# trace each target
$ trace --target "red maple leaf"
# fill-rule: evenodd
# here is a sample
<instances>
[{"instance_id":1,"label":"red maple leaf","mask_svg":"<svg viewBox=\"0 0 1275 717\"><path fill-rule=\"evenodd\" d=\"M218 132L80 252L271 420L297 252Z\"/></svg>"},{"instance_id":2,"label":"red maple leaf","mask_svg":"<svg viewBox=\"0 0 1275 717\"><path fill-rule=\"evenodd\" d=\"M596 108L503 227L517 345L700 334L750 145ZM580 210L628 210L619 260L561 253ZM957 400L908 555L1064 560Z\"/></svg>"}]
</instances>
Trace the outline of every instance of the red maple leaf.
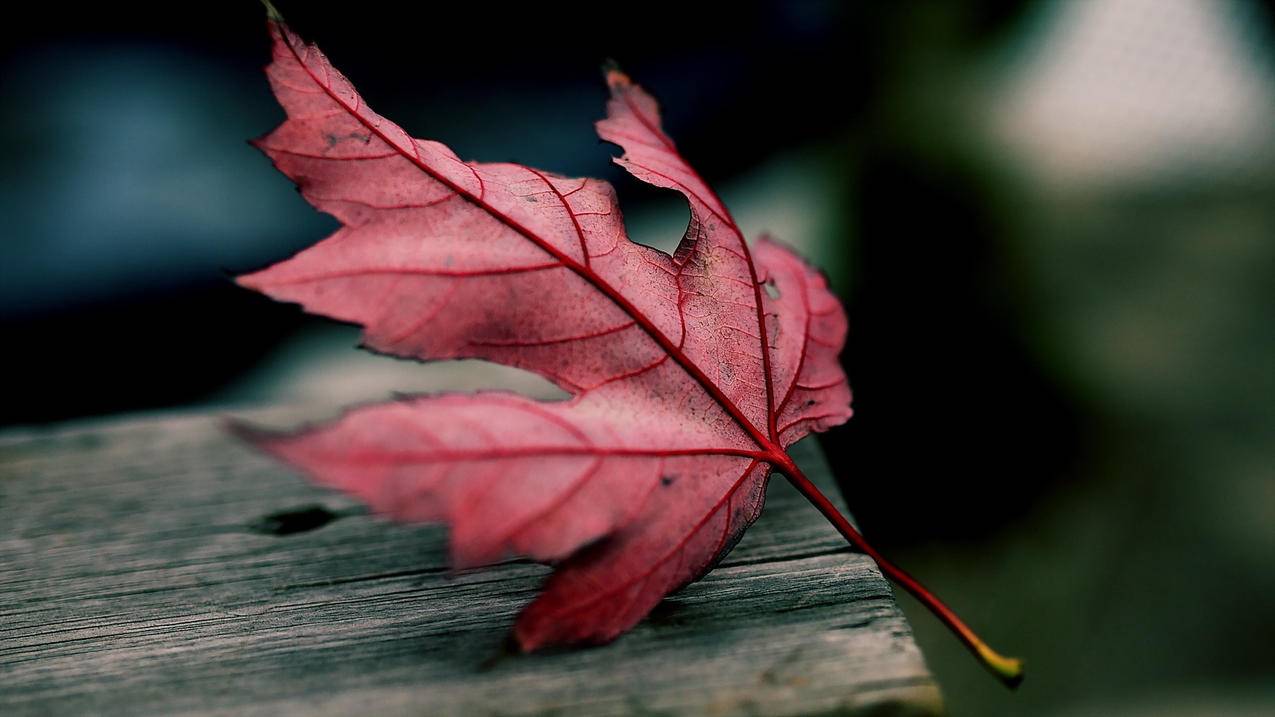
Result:
<instances>
[{"instance_id":1,"label":"red maple leaf","mask_svg":"<svg viewBox=\"0 0 1275 717\"><path fill-rule=\"evenodd\" d=\"M353 494L379 512L407 521L440 521L450 525L453 562L465 568L520 554L555 565L554 574L516 622L515 637L524 651L550 644L610 641L637 623L668 594L702 575L727 553L761 512L767 479L777 469L805 493L849 540L876 557L888 574L944 611L941 604L873 551L791 460L785 449L810 432L825 430L850 418L850 390L837 358L846 334L846 315L822 276L782 245L764 238L751 248L721 200L684 159L662 129L656 101L616 69L605 74L612 95L597 133L625 150L616 161L641 181L680 192L690 205L691 223L673 256L628 240L613 189L602 180L566 177L514 164L465 163L439 142L416 139L370 109L343 75L272 13L273 59L266 72L288 119L256 143L314 206L343 224L333 235L286 261L237 279L240 284L323 315L363 326L365 344L378 352L424 360L478 358L538 372L572 394L570 400L543 402L508 393L427 396L353 410L331 424L290 434L258 435L255 442L322 483ZM956 620L962 638L976 650L987 649Z\"/></svg>"}]
</instances>

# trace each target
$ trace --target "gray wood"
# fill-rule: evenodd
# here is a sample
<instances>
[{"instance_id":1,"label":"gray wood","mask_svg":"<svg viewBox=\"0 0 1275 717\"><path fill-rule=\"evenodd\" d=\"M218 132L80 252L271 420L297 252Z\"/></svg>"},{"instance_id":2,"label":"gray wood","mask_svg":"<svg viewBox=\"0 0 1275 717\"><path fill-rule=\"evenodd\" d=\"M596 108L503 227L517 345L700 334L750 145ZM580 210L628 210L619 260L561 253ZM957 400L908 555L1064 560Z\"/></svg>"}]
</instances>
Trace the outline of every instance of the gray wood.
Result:
<instances>
[{"instance_id":1,"label":"gray wood","mask_svg":"<svg viewBox=\"0 0 1275 717\"><path fill-rule=\"evenodd\" d=\"M772 482L766 512L726 561L704 579L671 597L630 634L605 647L502 657L502 645L518 609L533 596L547 569L520 560L462 574L447 570L443 529L389 524L363 513L346 498L318 489L227 435L218 416L172 416L0 434L0 714L84 713L457 714L938 714L941 698L887 583L870 559L849 552L825 521L781 479ZM285 535L272 534L264 515L319 505L340 516L321 528ZM824 490L831 490L827 468L811 442L793 452ZM285 424L299 415L295 410L252 414L258 420Z\"/></svg>"}]
</instances>

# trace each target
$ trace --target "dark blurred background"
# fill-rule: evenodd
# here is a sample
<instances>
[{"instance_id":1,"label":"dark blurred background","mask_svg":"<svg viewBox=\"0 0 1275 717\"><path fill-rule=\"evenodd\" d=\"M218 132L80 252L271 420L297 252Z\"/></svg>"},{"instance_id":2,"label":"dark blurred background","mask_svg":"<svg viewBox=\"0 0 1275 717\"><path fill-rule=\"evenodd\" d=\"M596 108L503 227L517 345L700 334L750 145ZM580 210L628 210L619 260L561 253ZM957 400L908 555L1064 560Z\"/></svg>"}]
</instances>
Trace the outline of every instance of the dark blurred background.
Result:
<instances>
[{"instance_id":1,"label":"dark blurred background","mask_svg":"<svg viewBox=\"0 0 1275 717\"><path fill-rule=\"evenodd\" d=\"M865 533L943 596L995 645L1029 660L1029 678L1017 694L1004 693L924 611L904 601L953 714L1275 715L1275 166L1275 16L1272 4L1221 0L1110 0L1106 2L696 3L486 5L481 3L339 6L278 2L294 27L321 46L380 113L475 160L513 161L614 182L636 239L671 248L687 220L681 199L643 186L616 170L591 130L605 97L597 66L611 56L663 101L666 128L754 236L767 230L798 246L826 269L851 312L851 338L844 359L856 392L856 418L823 441ZM164 3L57 11L0 29L0 216L0 315L7 383L0 425L32 424L159 409L222 409L285 402L331 407L409 390L501 384L542 395L551 389L528 375L466 363L420 366L355 352L356 333L235 288L226 277L278 260L326 235L335 222L314 212L246 141L281 120L261 70L269 55L261 7L244 1L183 13Z\"/></svg>"}]
</instances>

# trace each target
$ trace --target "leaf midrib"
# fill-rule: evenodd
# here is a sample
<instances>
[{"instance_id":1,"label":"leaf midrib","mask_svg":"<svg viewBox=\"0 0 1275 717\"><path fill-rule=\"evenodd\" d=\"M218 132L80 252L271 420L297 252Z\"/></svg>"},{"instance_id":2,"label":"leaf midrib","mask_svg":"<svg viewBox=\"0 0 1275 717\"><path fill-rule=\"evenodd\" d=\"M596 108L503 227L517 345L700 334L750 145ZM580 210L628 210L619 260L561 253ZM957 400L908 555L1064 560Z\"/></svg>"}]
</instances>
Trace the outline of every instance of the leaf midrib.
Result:
<instances>
[{"instance_id":1,"label":"leaf midrib","mask_svg":"<svg viewBox=\"0 0 1275 717\"><path fill-rule=\"evenodd\" d=\"M587 281L625 312L715 400L750 436L768 456L767 462L783 463L792 461L781 447L744 416L741 409L687 356L639 310L612 286L589 268L577 262L521 223L492 206L426 164L415 147L415 139L404 131L404 135L413 143L412 152L407 152L336 94L325 80L321 81L302 58L293 44L286 28L278 26L283 41L299 65L318 87L353 118L425 173L492 217L529 240ZM769 347L765 339L766 333L759 299L757 305L766 385L768 394L767 421L774 422L774 412L769 365ZM757 279L750 252L747 262L755 286ZM746 242L740 241L747 253Z\"/></svg>"}]
</instances>

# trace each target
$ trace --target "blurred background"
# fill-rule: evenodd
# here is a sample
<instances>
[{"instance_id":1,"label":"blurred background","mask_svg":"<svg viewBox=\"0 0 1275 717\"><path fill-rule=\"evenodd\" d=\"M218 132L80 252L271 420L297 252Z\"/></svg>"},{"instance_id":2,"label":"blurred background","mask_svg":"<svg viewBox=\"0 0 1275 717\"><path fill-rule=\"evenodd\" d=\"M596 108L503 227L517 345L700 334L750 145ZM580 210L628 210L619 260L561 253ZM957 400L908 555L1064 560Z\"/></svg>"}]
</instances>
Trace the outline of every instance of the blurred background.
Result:
<instances>
[{"instance_id":1,"label":"blurred background","mask_svg":"<svg viewBox=\"0 0 1275 717\"><path fill-rule=\"evenodd\" d=\"M767 230L799 247L825 269L850 310L851 334L844 360L856 393L856 418L823 441L852 509L871 539L938 592L995 646L1029 660L1028 679L1015 695L998 686L927 613L903 599L953 715L1275 715L1275 142L1275 4L1234 0L1079 0L1072 2L740 2L725 8L655 1L619 9L572 2L501 7L461 3L349 8L278 2L294 27L321 46L381 114L474 160L518 162L614 182L635 239L670 249L688 218L681 198L642 186L613 167L590 127L603 110L599 63L612 56L663 102L666 128L754 236ZM282 118L260 70L269 57L261 7L241 1L183 19L166 4L133 3L5 24L0 52L0 325L7 382L0 424L14 426L154 410L221 410L287 402L333 407L405 391L502 385L548 396L548 384L522 373L465 363L422 366L356 352L357 332L235 288L226 277L279 260L327 235L335 222L313 211L245 140L267 132Z\"/></svg>"}]
</instances>

